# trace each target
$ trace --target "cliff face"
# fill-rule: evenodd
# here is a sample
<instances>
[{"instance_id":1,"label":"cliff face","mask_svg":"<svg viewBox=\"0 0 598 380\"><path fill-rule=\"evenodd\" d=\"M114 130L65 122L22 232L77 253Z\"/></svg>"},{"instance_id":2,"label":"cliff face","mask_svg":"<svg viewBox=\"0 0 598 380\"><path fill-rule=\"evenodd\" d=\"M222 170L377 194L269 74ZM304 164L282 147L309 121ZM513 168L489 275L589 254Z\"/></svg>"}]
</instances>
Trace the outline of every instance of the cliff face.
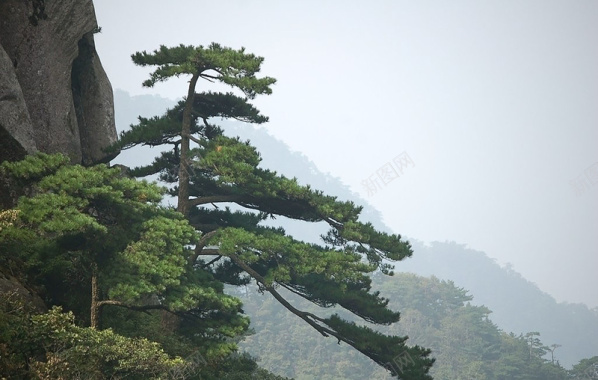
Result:
<instances>
[{"instance_id":1,"label":"cliff face","mask_svg":"<svg viewBox=\"0 0 598 380\"><path fill-rule=\"evenodd\" d=\"M114 120L114 111L112 89L95 50L93 34L97 26L92 0L64 0L56 1L34 0L0 0L0 161L18 159L29 153L40 151L48 153L60 152L69 155L74 163L90 164L108 161L113 157L103 152L103 148L116 141L117 135Z\"/></svg>"}]
</instances>

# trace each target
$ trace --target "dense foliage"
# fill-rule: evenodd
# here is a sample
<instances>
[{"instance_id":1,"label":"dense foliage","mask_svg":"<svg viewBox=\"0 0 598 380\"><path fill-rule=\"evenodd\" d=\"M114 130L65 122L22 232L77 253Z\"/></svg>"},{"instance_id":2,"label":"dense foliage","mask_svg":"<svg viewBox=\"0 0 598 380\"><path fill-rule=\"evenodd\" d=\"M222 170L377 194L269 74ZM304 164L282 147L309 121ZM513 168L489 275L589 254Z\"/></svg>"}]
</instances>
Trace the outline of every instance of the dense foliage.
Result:
<instances>
[{"instance_id":1,"label":"dense foliage","mask_svg":"<svg viewBox=\"0 0 598 380\"><path fill-rule=\"evenodd\" d=\"M87 168L70 164L65 156L39 154L18 162L1 164L0 171L16 192L24 194L13 209L3 211L0 217L0 262L3 273L10 273L13 283L24 283L44 298L45 305L56 306L46 313L28 307L17 294L3 294L0 321L3 325L1 347L3 351L2 373L11 376L20 373L22 377L61 378L160 378L184 371L187 377L224 378L224 362L245 362L244 369L254 373L257 368L251 358L235 356L236 340L248 331L248 318L243 315L239 299L223 293L223 284L202 268L187 265L192 253L190 245L196 238L196 232L180 214L161 205L163 190L155 185L125 177L119 169L100 165ZM200 366L185 358L202 358ZM229 372L239 372L238 368L229 367Z\"/></svg>"},{"instance_id":2,"label":"dense foliage","mask_svg":"<svg viewBox=\"0 0 598 380\"><path fill-rule=\"evenodd\" d=\"M151 379L164 377L187 364L180 358L171 358L161 349L159 345L144 338L129 338L115 333L110 329L101 330L76 326L72 312L64 313L60 307L55 307L46 313L37 312L15 294L8 292L0 296L0 327L2 332L0 350L0 374L9 378L70 379L84 378L89 379L120 378L139 379Z\"/></svg>"}]
</instances>

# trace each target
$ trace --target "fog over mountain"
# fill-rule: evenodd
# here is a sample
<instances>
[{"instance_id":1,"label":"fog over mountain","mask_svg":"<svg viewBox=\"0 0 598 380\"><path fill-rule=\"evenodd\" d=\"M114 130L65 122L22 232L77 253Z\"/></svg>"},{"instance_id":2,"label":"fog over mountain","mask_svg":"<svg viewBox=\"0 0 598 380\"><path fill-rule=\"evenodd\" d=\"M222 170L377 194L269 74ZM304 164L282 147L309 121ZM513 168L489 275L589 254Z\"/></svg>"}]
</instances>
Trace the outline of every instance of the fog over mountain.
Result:
<instances>
[{"instance_id":1,"label":"fog over mountain","mask_svg":"<svg viewBox=\"0 0 598 380\"><path fill-rule=\"evenodd\" d=\"M561 364L569 367L584 358L598 354L598 308L591 309L582 304L558 303L554 298L526 279L509 266L501 266L483 252L469 248L465 242L438 242L426 243L404 236L412 242L414 253L412 257L396 264L396 271L413 273L423 276L453 281L456 286L466 289L473 298L473 305L484 305L492 311L490 318L504 331L519 334L537 331L545 345L556 344L562 345L555 353ZM358 194L354 192L338 178L322 172L303 154L291 151L287 145L273 136L265 129L238 122L223 124L225 134L250 141L261 153L263 167L274 170L288 177L296 177L299 181L338 197L364 206L363 218L382 230L391 231L384 223L381 213ZM162 113L176 102L172 100L153 95L131 96L125 91L115 90L115 115L118 130L122 130L135 123L138 115L148 117ZM301 239L310 239L326 232L326 226L286 220L282 222L287 232ZM148 148L143 155L131 155L126 151L113 162L132 166L138 165L156 153Z\"/></svg>"},{"instance_id":2,"label":"fog over mountain","mask_svg":"<svg viewBox=\"0 0 598 380\"><path fill-rule=\"evenodd\" d=\"M443 3L396 1L371 2L334 0L323 2L238 1L205 3L186 0L174 0L167 6L155 0L97 1L96 12L102 31L95 36L97 50L113 86L135 94L156 94L173 99L186 95L185 76L147 89L141 86L150 68L136 67L130 60L131 53L165 46L223 44L265 57L261 74L278 79L271 96L256 99L255 106L271 120L263 127L294 150L305 154L321 171L337 177L381 211L385 223L394 230L426 242L452 240L467 244L512 267L559 300L598 306L595 271L598 266L598 107L598 1L582 0L573 3L554 0L515 2L493 1L467 1ZM405 153L411 161L404 168L396 163Z\"/></svg>"}]
</instances>

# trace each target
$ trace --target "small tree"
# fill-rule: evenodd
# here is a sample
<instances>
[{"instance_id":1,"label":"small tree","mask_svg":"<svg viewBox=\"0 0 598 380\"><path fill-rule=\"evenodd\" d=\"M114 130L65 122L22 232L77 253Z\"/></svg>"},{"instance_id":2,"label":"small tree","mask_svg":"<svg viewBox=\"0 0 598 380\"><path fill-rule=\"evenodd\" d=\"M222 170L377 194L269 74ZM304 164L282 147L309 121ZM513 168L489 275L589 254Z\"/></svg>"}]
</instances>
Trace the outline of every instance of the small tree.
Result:
<instances>
[{"instance_id":1,"label":"small tree","mask_svg":"<svg viewBox=\"0 0 598 380\"><path fill-rule=\"evenodd\" d=\"M563 345L557 344L553 344L549 347L551 354L551 361L554 365L555 362L554 353L556 349L562 346ZM557 362L558 364L558 361Z\"/></svg>"},{"instance_id":2,"label":"small tree","mask_svg":"<svg viewBox=\"0 0 598 380\"><path fill-rule=\"evenodd\" d=\"M544 346L539 338L540 334L539 332L528 332L524 336L528 344L529 350L529 355L528 359L530 360L535 357L541 358L547 353L548 347Z\"/></svg>"},{"instance_id":3,"label":"small tree","mask_svg":"<svg viewBox=\"0 0 598 380\"><path fill-rule=\"evenodd\" d=\"M400 374L403 379L425 379L433 360L428 358L430 351L419 347L405 346L406 337L384 336L367 327L348 322L335 315L325 318L295 308L279 290L284 289L325 308L339 305L372 324L390 324L399 320L399 313L387 309L388 301L371 290L370 274L376 271L392 275L390 261L399 260L412 255L411 246L398 235L390 235L376 231L372 225L357 220L362 209L351 202L342 202L290 179L259 167L260 157L255 148L239 139L225 136L221 128L211 123L212 118L229 118L255 123L268 121L248 101L258 94L269 94L275 80L267 77L257 78L263 58L214 44L206 47L180 46L172 48L162 47L152 53L143 52L132 55L135 64L158 67L143 85L150 86L174 76L185 74L191 76L186 99L160 117L143 118L127 132L122 133L118 147L124 149L140 145L172 145L173 149L163 153L150 165L134 169L132 175L141 176L158 173L165 182L179 184L171 189L172 195L178 196L178 209L201 234L188 265L207 269L224 284L241 285L253 279L262 291L267 291L289 310L325 336L332 336L352 346L382 366L388 366L395 358L407 352L411 360ZM264 227L262 222L277 215L308 222L326 222L331 227L321 246L296 240L281 228ZM223 83L241 91L244 98L231 93L194 92L199 78ZM216 205L234 203L239 210L233 211Z\"/></svg>"}]
</instances>

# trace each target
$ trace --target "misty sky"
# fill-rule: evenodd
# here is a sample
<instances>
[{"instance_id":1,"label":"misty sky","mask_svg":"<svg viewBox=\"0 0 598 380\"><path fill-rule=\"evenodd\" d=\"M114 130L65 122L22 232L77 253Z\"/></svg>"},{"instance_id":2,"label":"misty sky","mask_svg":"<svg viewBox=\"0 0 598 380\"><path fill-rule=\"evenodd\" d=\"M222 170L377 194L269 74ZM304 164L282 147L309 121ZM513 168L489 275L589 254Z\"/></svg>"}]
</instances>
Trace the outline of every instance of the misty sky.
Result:
<instances>
[{"instance_id":1,"label":"misty sky","mask_svg":"<svg viewBox=\"0 0 598 380\"><path fill-rule=\"evenodd\" d=\"M175 80L149 89L140 87L150 70L134 66L129 58L132 52L182 44L205 45L215 42L265 57L261 74L278 78L272 95L256 99L255 104L271 121L264 128L295 150L304 153L323 171L339 178L381 211L387 224L399 234L425 241L455 241L486 253L502 264L511 263L515 270L560 301L587 303L591 307L598 306L598 1L367 1L215 1L95 0L95 8L101 31L96 37L97 50L114 88L136 94L157 94L174 100L186 94L186 79ZM220 89L208 83L200 83L197 89Z\"/></svg>"}]
</instances>

